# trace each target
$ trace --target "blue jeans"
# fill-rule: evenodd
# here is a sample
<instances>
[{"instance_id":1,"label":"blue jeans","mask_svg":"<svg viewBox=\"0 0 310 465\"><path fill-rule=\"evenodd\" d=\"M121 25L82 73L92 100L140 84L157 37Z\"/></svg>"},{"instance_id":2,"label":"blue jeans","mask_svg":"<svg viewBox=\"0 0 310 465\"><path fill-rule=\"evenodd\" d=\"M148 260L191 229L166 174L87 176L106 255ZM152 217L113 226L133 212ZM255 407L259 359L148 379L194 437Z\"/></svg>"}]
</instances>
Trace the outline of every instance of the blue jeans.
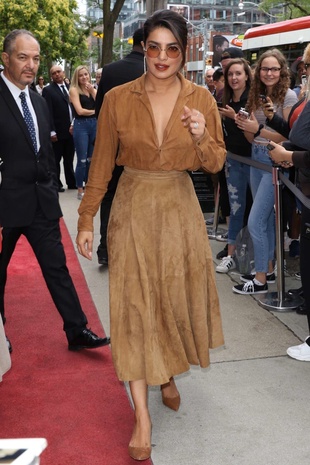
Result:
<instances>
[{"instance_id":1,"label":"blue jeans","mask_svg":"<svg viewBox=\"0 0 310 465\"><path fill-rule=\"evenodd\" d=\"M258 272L268 273L268 261L274 260L275 244L275 237L274 188L272 178L272 174L263 170L251 167L250 174L251 188L253 199L253 203L249 217L248 224L249 231L252 239L254 248L255 270ZM252 148L252 159L270 166L272 165L266 146L260 145L253 143Z\"/></svg>"},{"instance_id":2,"label":"blue jeans","mask_svg":"<svg viewBox=\"0 0 310 465\"><path fill-rule=\"evenodd\" d=\"M96 126L97 124L95 116L90 118L81 118L75 119L74 123L73 136L77 158L77 163L75 173L76 180L76 184L78 188L82 188L87 181L89 167L94 147L94 143L96 135Z\"/></svg>"},{"instance_id":3,"label":"blue jeans","mask_svg":"<svg viewBox=\"0 0 310 465\"><path fill-rule=\"evenodd\" d=\"M230 207L230 216L228 232L228 244L234 245L236 241L236 238L243 226L244 216L247 198L247 188L250 184L250 166L230 158L231 152L227 151L226 172L226 176Z\"/></svg>"}]
</instances>

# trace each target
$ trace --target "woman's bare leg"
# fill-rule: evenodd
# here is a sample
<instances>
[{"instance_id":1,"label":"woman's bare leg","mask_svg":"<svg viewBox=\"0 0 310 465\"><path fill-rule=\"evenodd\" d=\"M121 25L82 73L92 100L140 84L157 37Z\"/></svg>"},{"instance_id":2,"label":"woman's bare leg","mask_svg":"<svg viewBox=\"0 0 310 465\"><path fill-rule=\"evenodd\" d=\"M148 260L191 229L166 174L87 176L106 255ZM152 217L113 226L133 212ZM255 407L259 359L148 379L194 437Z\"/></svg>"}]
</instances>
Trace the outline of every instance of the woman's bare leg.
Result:
<instances>
[{"instance_id":1,"label":"woman's bare leg","mask_svg":"<svg viewBox=\"0 0 310 465\"><path fill-rule=\"evenodd\" d=\"M131 447L143 448L147 447L151 447L151 421L148 409L148 389L145 378L141 380L131 381L129 383L130 389L135 411L135 425L131 439L129 445Z\"/></svg>"}]
</instances>

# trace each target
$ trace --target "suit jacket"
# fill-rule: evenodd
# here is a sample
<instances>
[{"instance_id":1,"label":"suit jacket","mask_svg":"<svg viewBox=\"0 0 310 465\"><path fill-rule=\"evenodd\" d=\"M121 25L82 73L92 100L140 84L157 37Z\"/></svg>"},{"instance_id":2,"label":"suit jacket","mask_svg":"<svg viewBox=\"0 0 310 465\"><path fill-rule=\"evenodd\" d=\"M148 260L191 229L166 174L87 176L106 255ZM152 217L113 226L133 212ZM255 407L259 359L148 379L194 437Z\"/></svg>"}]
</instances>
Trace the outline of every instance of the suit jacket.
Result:
<instances>
[{"instance_id":1,"label":"suit jacket","mask_svg":"<svg viewBox=\"0 0 310 465\"><path fill-rule=\"evenodd\" d=\"M44 99L38 94L30 90L30 98L36 114L39 128L40 150L36 157L27 126L21 113L10 91L0 75L0 156L2 160L1 171L0 200L0 225L6 227L18 227L27 226L32 223L36 211L39 205L46 217L51 220L59 218L62 214L58 198L58 187L54 155L50 139L50 125L48 108Z\"/></svg>"},{"instance_id":2,"label":"suit jacket","mask_svg":"<svg viewBox=\"0 0 310 465\"><path fill-rule=\"evenodd\" d=\"M109 64L103 67L102 73L97 92L95 106L95 114L97 118L99 114L105 93L115 87L136 79L142 75L144 71L144 56L142 52L133 51L123 59Z\"/></svg>"},{"instance_id":3,"label":"suit jacket","mask_svg":"<svg viewBox=\"0 0 310 465\"><path fill-rule=\"evenodd\" d=\"M48 106L50 114L52 127L51 129L56 132L58 140L67 139L72 137L69 132L69 128L71 123L68 102L65 97L57 83L52 82L51 84L43 88L42 96L46 99ZM70 103L72 111L72 115L75 114Z\"/></svg>"}]
</instances>

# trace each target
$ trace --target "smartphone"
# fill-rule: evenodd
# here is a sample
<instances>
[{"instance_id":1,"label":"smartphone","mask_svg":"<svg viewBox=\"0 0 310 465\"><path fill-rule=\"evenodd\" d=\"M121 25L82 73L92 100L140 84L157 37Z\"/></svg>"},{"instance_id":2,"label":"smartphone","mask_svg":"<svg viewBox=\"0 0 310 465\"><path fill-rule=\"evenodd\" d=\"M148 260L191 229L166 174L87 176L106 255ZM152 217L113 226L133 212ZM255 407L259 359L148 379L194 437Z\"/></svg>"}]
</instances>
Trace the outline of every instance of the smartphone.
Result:
<instances>
[{"instance_id":1,"label":"smartphone","mask_svg":"<svg viewBox=\"0 0 310 465\"><path fill-rule=\"evenodd\" d=\"M260 93L259 97L263 104L264 102L264 104L267 103L267 97L265 95L261 94Z\"/></svg>"},{"instance_id":2,"label":"smartphone","mask_svg":"<svg viewBox=\"0 0 310 465\"><path fill-rule=\"evenodd\" d=\"M245 110L246 109L241 107L239 111L238 110L238 115L244 118L249 118L249 113Z\"/></svg>"},{"instance_id":3,"label":"smartphone","mask_svg":"<svg viewBox=\"0 0 310 465\"><path fill-rule=\"evenodd\" d=\"M223 105L221 101L217 101L217 107L219 108L223 108Z\"/></svg>"},{"instance_id":4,"label":"smartphone","mask_svg":"<svg viewBox=\"0 0 310 465\"><path fill-rule=\"evenodd\" d=\"M273 150L273 149L276 147L271 144L269 143L268 142L267 146L266 146L269 151Z\"/></svg>"},{"instance_id":5,"label":"smartphone","mask_svg":"<svg viewBox=\"0 0 310 465\"><path fill-rule=\"evenodd\" d=\"M301 82L302 86L305 86L307 83L307 77L306 75L302 75L301 78Z\"/></svg>"}]
</instances>

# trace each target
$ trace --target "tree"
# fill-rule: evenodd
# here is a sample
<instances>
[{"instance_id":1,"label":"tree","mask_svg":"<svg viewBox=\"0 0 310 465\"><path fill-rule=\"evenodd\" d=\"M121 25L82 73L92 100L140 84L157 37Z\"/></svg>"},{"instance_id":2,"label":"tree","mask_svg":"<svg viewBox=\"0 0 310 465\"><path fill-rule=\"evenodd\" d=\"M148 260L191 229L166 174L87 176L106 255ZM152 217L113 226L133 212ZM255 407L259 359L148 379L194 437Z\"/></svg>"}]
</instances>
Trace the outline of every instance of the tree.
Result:
<instances>
[{"instance_id":1,"label":"tree","mask_svg":"<svg viewBox=\"0 0 310 465\"><path fill-rule=\"evenodd\" d=\"M283 8L283 19L290 19L310 15L310 4L309 0L289 0L282 3L274 0L263 0L260 5L262 10L268 11L272 8L281 7Z\"/></svg>"},{"instance_id":2,"label":"tree","mask_svg":"<svg viewBox=\"0 0 310 465\"><path fill-rule=\"evenodd\" d=\"M32 32L39 41L41 49L41 55L46 66L49 67L53 61L65 59L72 62L86 56L87 47L86 44L86 37L89 32L85 26L81 24L77 11L77 4L76 0L1 0L0 5L0 35L1 43L7 34L14 29L26 29Z\"/></svg>"},{"instance_id":3,"label":"tree","mask_svg":"<svg viewBox=\"0 0 310 465\"><path fill-rule=\"evenodd\" d=\"M103 13L103 18L98 21L94 26L101 24L103 25L102 33L103 32L102 52L102 56L101 63L98 65L101 67L104 65L113 61L113 43L115 23L116 23L125 0L116 0L113 8L111 11L111 0L89 0L88 4L101 9Z\"/></svg>"}]
</instances>

